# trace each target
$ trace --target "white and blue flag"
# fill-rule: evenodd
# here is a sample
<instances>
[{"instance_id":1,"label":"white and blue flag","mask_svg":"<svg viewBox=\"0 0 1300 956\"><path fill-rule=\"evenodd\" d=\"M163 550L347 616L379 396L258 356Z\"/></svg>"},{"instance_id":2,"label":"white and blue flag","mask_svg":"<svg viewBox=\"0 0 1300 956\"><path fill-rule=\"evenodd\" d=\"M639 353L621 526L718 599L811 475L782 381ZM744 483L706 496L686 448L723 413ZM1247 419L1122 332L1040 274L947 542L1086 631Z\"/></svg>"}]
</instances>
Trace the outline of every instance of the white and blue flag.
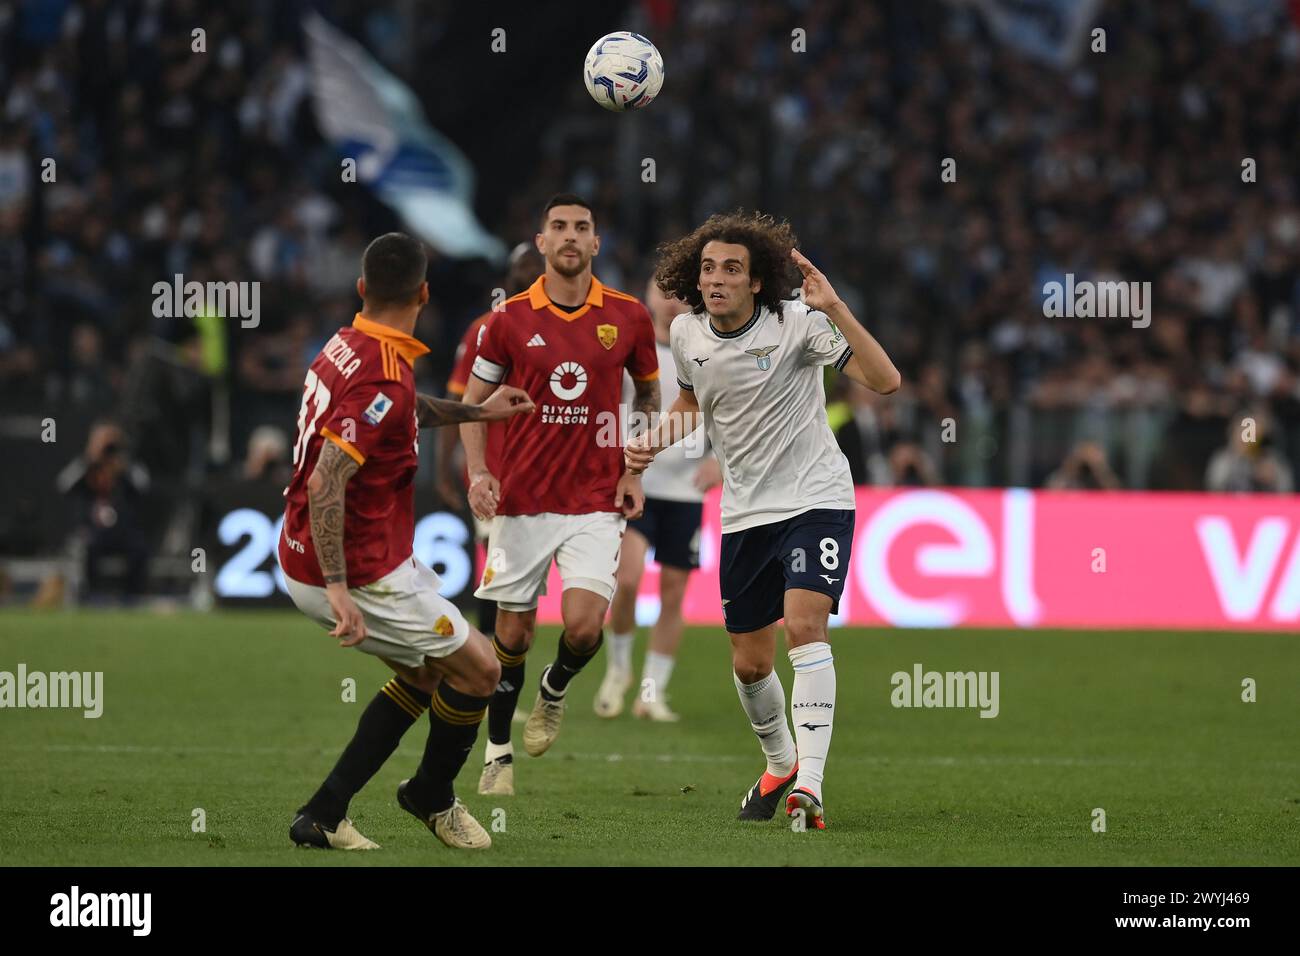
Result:
<instances>
[{"instance_id":1,"label":"white and blue flag","mask_svg":"<svg viewBox=\"0 0 1300 956\"><path fill-rule=\"evenodd\" d=\"M308 41L315 112L321 133L346 156L356 159L358 181L367 184L383 202L400 215L407 227L443 254L455 258L483 257L500 266L507 254L506 245L483 228L473 213L474 172L468 161L453 143L429 126L422 107L410 89L375 60L363 47L313 12L303 22Z\"/></svg>"},{"instance_id":2,"label":"white and blue flag","mask_svg":"<svg viewBox=\"0 0 1300 956\"><path fill-rule=\"evenodd\" d=\"M955 6L969 5L984 16L991 32L1000 42L1017 50L1024 56L1063 70L1076 64L1087 45L1090 30L1100 15L1101 0L948 0Z\"/></svg>"}]
</instances>

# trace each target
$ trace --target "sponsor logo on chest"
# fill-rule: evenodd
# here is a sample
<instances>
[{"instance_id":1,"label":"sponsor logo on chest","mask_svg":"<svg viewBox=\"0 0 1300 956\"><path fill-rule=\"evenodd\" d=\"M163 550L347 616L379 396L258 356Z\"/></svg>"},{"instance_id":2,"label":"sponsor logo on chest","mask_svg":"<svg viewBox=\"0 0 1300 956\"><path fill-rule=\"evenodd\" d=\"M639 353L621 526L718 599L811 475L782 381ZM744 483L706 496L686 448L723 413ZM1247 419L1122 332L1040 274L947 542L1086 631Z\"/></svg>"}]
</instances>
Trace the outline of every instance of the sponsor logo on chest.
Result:
<instances>
[{"instance_id":1,"label":"sponsor logo on chest","mask_svg":"<svg viewBox=\"0 0 1300 956\"><path fill-rule=\"evenodd\" d=\"M547 388L553 397L563 403L577 402L587 393L591 375L588 366L593 362L598 364L615 360L602 358L600 352L592 353L587 343L592 336L606 352L612 351L619 339L618 325L602 323L593 328L552 330L545 334L534 332L524 341L524 348L533 354L530 364L547 376ZM591 405L557 404L543 402L539 410L541 424L587 425L592 414ZM581 355L580 359L556 361L556 352ZM549 370L545 371L550 362L557 362Z\"/></svg>"},{"instance_id":2,"label":"sponsor logo on chest","mask_svg":"<svg viewBox=\"0 0 1300 956\"><path fill-rule=\"evenodd\" d=\"M567 402L573 402L585 394L588 384L588 374L585 368L578 362L569 361L560 363L552 370L548 383L551 393L557 398ZM590 410L588 405L557 405L542 403L540 411L542 424L580 425L587 424Z\"/></svg>"}]
</instances>

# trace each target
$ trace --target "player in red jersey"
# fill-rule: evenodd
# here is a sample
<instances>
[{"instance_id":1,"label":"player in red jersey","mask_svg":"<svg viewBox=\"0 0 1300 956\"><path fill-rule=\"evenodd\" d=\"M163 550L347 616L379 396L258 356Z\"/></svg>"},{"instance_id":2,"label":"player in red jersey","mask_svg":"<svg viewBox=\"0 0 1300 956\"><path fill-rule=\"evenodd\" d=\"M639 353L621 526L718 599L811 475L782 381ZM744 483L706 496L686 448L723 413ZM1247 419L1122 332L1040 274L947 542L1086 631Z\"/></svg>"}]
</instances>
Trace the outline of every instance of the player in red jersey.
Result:
<instances>
[{"instance_id":1,"label":"player in red jersey","mask_svg":"<svg viewBox=\"0 0 1300 956\"><path fill-rule=\"evenodd\" d=\"M289 593L298 608L348 645L380 657L396 673L364 711L354 737L328 777L291 823L290 837L298 845L345 849L375 849L346 818L348 803L394 751L402 735L428 708L431 725L423 759L415 775L398 788L398 802L449 846L473 849L489 847L491 838L454 794L452 784L471 747L500 670L487 639L470 627L453 604L439 596L440 579L412 555L414 516L413 481L417 468L418 426L501 419L533 408L525 393L504 387L478 406L416 396L412 362L429 349L411 335L419 312L429 297L424 249L414 238L391 232L373 241L365 250L357 289L364 303L352 326L338 330L308 367L278 555Z\"/></svg>"},{"instance_id":2,"label":"player in red jersey","mask_svg":"<svg viewBox=\"0 0 1300 956\"><path fill-rule=\"evenodd\" d=\"M486 427L472 422L461 427L469 470L471 508L478 517L491 520L488 558L476 596L498 601L494 646L501 665L501 680L489 706L488 743L479 793L513 794L513 754L509 728L524 676L524 657L533 640L536 609L553 559L563 578L562 614L564 626L556 659L541 674L539 694L524 729L524 748L534 757L546 752L558 734L569 682L600 649L604 616L613 593L620 543L627 518L638 517L645 501L639 478L626 473L621 454L623 420L619 413L624 368L635 381L635 412L648 417L659 412L660 396L653 324L645 307L633 297L604 286L592 276L591 261L600 248L590 204L571 194L560 194L547 204L535 244L546 260L545 274L488 320L464 400L479 401L501 382L522 387L538 406L537 413L507 422L505 442L509 457L503 476L488 468L485 455Z\"/></svg>"},{"instance_id":3,"label":"player in red jersey","mask_svg":"<svg viewBox=\"0 0 1300 956\"><path fill-rule=\"evenodd\" d=\"M448 506L460 510L468 482L459 451L458 431L454 429L439 430L436 462L438 475L436 487L439 495ZM493 292L500 300L494 303L494 309L502 308L505 299L524 291L544 270L545 262L533 244L525 241L517 245L510 254L504 288ZM489 311L475 319L466 330L457 349L453 368L446 386L448 396L462 397L468 384L484 327L494 311ZM498 423L488 428L485 455L487 468L492 474L500 476L505 430L504 424ZM486 634L495 631L496 602L479 599L478 604L478 628ZM476 541L487 542L487 523L473 517Z\"/></svg>"}]
</instances>

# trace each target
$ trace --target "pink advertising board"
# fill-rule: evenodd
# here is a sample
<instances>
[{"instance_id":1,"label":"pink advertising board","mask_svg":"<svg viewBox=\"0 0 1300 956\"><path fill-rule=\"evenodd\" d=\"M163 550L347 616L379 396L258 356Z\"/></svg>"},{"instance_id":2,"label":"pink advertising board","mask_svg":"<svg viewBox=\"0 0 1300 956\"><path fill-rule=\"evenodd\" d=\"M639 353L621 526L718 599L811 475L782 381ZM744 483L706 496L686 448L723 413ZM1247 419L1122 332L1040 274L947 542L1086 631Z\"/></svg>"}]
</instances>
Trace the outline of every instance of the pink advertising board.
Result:
<instances>
[{"instance_id":1,"label":"pink advertising board","mask_svg":"<svg viewBox=\"0 0 1300 956\"><path fill-rule=\"evenodd\" d=\"M1234 496L1187 493L1041 492L1021 489L910 489L893 491L859 489L852 557L844 597L834 623L918 627L961 626L1300 630L1300 497L1273 495ZM705 503L700 570L691 577L684 614L690 624L722 624L718 586L719 498L716 490ZM649 562L638 599L638 622L650 623L657 612L658 566ZM558 621L561 585L554 567L539 610L544 621Z\"/></svg>"}]
</instances>

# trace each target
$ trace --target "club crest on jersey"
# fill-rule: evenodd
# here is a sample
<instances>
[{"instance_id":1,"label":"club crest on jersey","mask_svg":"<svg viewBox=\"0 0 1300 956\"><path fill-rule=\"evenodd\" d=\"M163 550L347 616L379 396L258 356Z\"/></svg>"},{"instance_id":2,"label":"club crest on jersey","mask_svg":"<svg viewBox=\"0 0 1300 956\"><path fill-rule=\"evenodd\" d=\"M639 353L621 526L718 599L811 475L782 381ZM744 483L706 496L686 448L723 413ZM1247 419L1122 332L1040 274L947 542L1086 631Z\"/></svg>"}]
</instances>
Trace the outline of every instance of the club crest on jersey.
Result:
<instances>
[{"instance_id":1,"label":"club crest on jersey","mask_svg":"<svg viewBox=\"0 0 1300 956\"><path fill-rule=\"evenodd\" d=\"M756 356L757 366L759 370L766 371L771 368L771 353L780 346L778 345L767 346L745 350L746 354L750 354Z\"/></svg>"},{"instance_id":2,"label":"club crest on jersey","mask_svg":"<svg viewBox=\"0 0 1300 956\"><path fill-rule=\"evenodd\" d=\"M618 328L610 324L602 324L597 326L596 331L599 342L607 350L611 349L616 342L618 337Z\"/></svg>"},{"instance_id":3,"label":"club crest on jersey","mask_svg":"<svg viewBox=\"0 0 1300 956\"><path fill-rule=\"evenodd\" d=\"M505 571L506 561L504 551L500 548L495 548L490 551L482 577L482 586L488 586L499 571Z\"/></svg>"},{"instance_id":4,"label":"club crest on jersey","mask_svg":"<svg viewBox=\"0 0 1300 956\"><path fill-rule=\"evenodd\" d=\"M393 405L393 401L382 392L377 392L369 405L362 414L363 419L371 425L378 425Z\"/></svg>"}]
</instances>

